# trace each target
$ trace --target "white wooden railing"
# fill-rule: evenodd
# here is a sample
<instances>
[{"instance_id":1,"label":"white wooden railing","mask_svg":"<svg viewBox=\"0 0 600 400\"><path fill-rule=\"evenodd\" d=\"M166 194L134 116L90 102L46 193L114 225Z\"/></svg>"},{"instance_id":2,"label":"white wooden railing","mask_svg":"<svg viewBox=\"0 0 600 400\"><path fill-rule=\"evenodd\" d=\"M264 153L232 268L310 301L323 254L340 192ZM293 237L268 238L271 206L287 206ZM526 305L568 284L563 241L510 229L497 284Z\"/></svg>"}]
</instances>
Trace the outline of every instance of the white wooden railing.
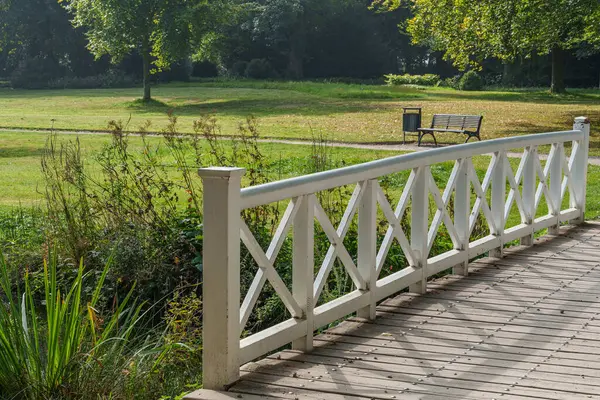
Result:
<instances>
[{"instance_id":1,"label":"white wooden railing","mask_svg":"<svg viewBox=\"0 0 600 400\"><path fill-rule=\"evenodd\" d=\"M412 292L425 293L428 277L451 267L456 274L467 275L469 260L487 252L492 256L501 257L504 244L520 239L522 244L531 245L534 232L547 228L553 234L563 222L583 222L586 202L586 182L590 125L586 118L578 117L571 131L526 135L453 146L388 158L367 163L242 189L240 183L245 170L236 168L211 168L199 170L204 186L204 275L203 300L204 388L220 390L238 379L241 365L289 343L296 349L311 351L313 331L354 312L359 316L374 319L376 302L407 288ZM266 281L271 284L292 316L289 320L240 340L241 333ZM260 246L241 216L242 210L289 199L289 204L267 251ZM315 195L319 192L351 184L357 184L339 227L335 228ZM327 278L337 257L357 288L352 292L315 308ZM412 171L394 211L379 185L379 177L407 170ZM284 242L290 236L293 241L293 284L290 292L274 267L274 262ZM246 246L259 267L255 278L242 303L240 295L240 243ZM378 278L393 239L398 241L410 266L383 278ZM315 270L314 253L314 229L316 219L332 244L322 264ZM442 254L429 257L433 242L443 222L455 248ZM438 188L429 166L446 161L455 161L453 170L445 188ZM358 212L358 255L349 254L342 240ZM471 157L492 153L490 165L482 182L478 179ZM488 223L489 235L471 242L471 234L480 212ZM513 149L524 149L517 172L513 173L506 154ZM521 224L506 228L506 221L514 202L521 216ZM390 225L378 248L377 220L382 214ZM411 238L403 232L400 222L410 203ZM540 160L537 147L551 145L544 168ZM535 218L542 196L546 200L548 214ZM430 219L429 200L431 193L436 213ZM454 192L454 212L452 218L447 207ZM563 144L572 142L571 152L568 158ZM568 208L561 207L567 190L569 194ZM476 198L471 208L472 189Z\"/></svg>"}]
</instances>

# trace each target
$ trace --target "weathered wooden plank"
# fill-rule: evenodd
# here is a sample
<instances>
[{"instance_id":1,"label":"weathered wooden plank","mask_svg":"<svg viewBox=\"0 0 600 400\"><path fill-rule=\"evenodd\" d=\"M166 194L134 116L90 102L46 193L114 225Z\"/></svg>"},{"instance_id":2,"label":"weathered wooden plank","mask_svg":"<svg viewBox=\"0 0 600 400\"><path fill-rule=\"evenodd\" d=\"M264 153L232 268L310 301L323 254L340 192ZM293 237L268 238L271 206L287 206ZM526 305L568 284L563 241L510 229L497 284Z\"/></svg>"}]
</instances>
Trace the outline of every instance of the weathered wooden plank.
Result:
<instances>
[{"instance_id":1,"label":"weathered wooden plank","mask_svg":"<svg viewBox=\"0 0 600 400\"><path fill-rule=\"evenodd\" d=\"M396 392L404 398L406 390L415 391L421 390L430 393L449 396L459 396L463 398L484 399L492 399L499 395L507 392L513 396L517 395L522 398L531 397L539 397L549 399L562 399L566 396L573 399L584 399L593 392L594 387L574 384L561 384L546 382L547 388L538 388L532 385L538 381L533 381L531 386L520 386L518 380L495 376L504 383L493 382L490 377L475 373L469 374L468 379L446 378L447 372L443 371L435 375L415 380L400 376L370 373L352 368L328 368L321 366L316 366L308 371L304 371L304 376L297 372L295 376L290 376L294 369L288 371L278 363L268 368L259 367L250 374L244 375L242 379L253 381L259 380L290 387L294 389L301 388L325 390L341 394L383 396ZM571 390L577 388L579 394Z\"/></svg>"},{"instance_id":2,"label":"weathered wooden plank","mask_svg":"<svg viewBox=\"0 0 600 400\"><path fill-rule=\"evenodd\" d=\"M423 295L405 293L384 301L377 307L377 319L372 322L353 317L314 338L314 351L306 354L288 349L243 367L242 381L233 386L234 397L227 393L206 400L241 398L320 399L326 400L401 399L580 399L595 398L600 390L600 305L600 222L585 227L572 229L557 238L536 240L534 246L506 249L504 259L481 259L471 263L468 277L447 276L428 283L429 291Z\"/></svg>"}]
</instances>

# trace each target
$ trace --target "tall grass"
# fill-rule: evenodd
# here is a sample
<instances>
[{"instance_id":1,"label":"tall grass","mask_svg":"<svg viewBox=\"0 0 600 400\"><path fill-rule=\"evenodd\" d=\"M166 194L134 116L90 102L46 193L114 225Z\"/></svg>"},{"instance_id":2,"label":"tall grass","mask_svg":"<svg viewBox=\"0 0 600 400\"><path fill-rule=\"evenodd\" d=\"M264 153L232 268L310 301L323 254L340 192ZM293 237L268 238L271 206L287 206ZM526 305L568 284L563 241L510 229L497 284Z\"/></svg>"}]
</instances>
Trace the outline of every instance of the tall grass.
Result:
<instances>
[{"instance_id":1,"label":"tall grass","mask_svg":"<svg viewBox=\"0 0 600 400\"><path fill-rule=\"evenodd\" d=\"M124 390L132 379L139 379L144 371L151 371L154 365L162 359L167 349L159 347L156 341L139 341L134 333L139 327L141 305L132 300L131 292L120 302L115 301L111 314L105 316L98 310L103 288L110 266L109 261L93 286L88 284L91 277L84 273L83 263L79 264L77 275L71 284L63 290L57 281L57 260L55 256L48 262L44 262L43 281L43 294L33 291L29 273L25 274L22 285L13 286L14 279L4 257L0 253L0 295L2 299L0 306L0 396L5 399L123 398Z\"/></svg>"}]
</instances>

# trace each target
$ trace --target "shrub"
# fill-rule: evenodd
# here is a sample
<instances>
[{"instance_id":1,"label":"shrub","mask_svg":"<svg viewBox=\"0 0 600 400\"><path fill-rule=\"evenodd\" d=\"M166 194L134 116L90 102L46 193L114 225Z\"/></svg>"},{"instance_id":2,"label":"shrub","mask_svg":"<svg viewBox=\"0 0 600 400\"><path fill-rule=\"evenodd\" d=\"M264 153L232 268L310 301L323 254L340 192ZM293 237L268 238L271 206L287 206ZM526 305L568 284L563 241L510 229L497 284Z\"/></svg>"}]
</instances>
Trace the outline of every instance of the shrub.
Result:
<instances>
[{"instance_id":1,"label":"shrub","mask_svg":"<svg viewBox=\"0 0 600 400\"><path fill-rule=\"evenodd\" d=\"M141 391L151 383L144 383L159 361L168 354L169 348L160 346L158 341L136 339L135 333L141 326L141 306L132 301L131 292L123 298L115 301L113 309L101 312L100 300L104 294L104 283L110 267L110 262L106 264L95 285L89 286L90 274L84 274L83 262L78 266L76 278L63 291L57 276L57 259L51 256L49 262L44 262L43 284L41 293L37 293L32 287L29 274L25 275L24 282L17 282L17 287L24 285L24 294L18 289L13 289L13 280L7 264L0 253L0 296L4 299L0 304L0 391L6 398L32 399L78 398L83 399L112 398L128 398L129 386L135 386Z\"/></svg>"},{"instance_id":2,"label":"shrub","mask_svg":"<svg viewBox=\"0 0 600 400\"><path fill-rule=\"evenodd\" d=\"M245 73L245 77L253 79L265 79L274 78L276 74L271 65L269 61L265 59L252 59L248 64Z\"/></svg>"},{"instance_id":3,"label":"shrub","mask_svg":"<svg viewBox=\"0 0 600 400\"><path fill-rule=\"evenodd\" d=\"M12 73L10 79L11 87L15 88L34 89L38 89L45 88L51 80L58 76L62 76L65 71L56 61L44 56L38 56L22 61Z\"/></svg>"},{"instance_id":4,"label":"shrub","mask_svg":"<svg viewBox=\"0 0 600 400\"><path fill-rule=\"evenodd\" d=\"M244 61L236 61L231 67L229 73L231 76L236 77L244 77L248 66L248 62Z\"/></svg>"},{"instance_id":5,"label":"shrub","mask_svg":"<svg viewBox=\"0 0 600 400\"><path fill-rule=\"evenodd\" d=\"M480 76L476 71L471 70L465 73L460 79L458 86L459 90L472 91L482 90L484 85L483 79Z\"/></svg>"},{"instance_id":6,"label":"shrub","mask_svg":"<svg viewBox=\"0 0 600 400\"><path fill-rule=\"evenodd\" d=\"M156 82L170 82L174 81L183 82L189 82L193 71L193 65L191 61L187 60L176 62L166 68L151 75L151 79Z\"/></svg>"},{"instance_id":7,"label":"shrub","mask_svg":"<svg viewBox=\"0 0 600 400\"><path fill-rule=\"evenodd\" d=\"M106 88L117 88L132 87L136 85L136 81L134 77L126 74L122 71L116 70L109 70L106 73L87 77L64 77L53 80L47 83L47 88L62 89L66 88L73 89L83 89Z\"/></svg>"},{"instance_id":8,"label":"shrub","mask_svg":"<svg viewBox=\"0 0 600 400\"><path fill-rule=\"evenodd\" d=\"M437 86L443 87L447 87L457 89L459 88L459 84L461 77L461 75L456 75L452 77L444 79L439 81Z\"/></svg>"},{"instance_id":9,"label":"shrub","mask_svg":"<svg viewBox=\"0 0 600 400\"><path fill-rule=\"evenodd\" d=\"M400 75L389 74L384 76L387 84L390 85L413 85L430 86L434 86L440 81L440 77L434 74L416 75L412 75L408 74Z\"/></svg>"},{"instance_id":10,"label":"shrub","mask_svg":"<svg viewBox=\"0 0 600 400\"><path fill-rule=\"evenodd\" d=\"M197 77L207 78L216 77L219 75L218 66L210 61L201 61L193 63L192 76ZM241 73L245 72L246 65L244 65L244 68Z\"/></svg>"}]
</instances>

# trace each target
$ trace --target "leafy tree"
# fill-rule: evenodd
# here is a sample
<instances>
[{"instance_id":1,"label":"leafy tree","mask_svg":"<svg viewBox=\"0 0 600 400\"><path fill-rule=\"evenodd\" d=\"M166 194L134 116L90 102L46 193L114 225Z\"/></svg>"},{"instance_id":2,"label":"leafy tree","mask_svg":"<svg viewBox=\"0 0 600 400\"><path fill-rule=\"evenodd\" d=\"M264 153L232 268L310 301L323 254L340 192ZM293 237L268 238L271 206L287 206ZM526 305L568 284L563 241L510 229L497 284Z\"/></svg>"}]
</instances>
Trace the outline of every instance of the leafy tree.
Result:
<instances>
[{"instance_id":1,"label":"leafy tree","mask_svg":"<svg viewBox=\"0 0 600 400\"><path fill-rule=\"evenodd\" d=\"M119 62L125 56L133 52L139 52L143 60L143 81L144 91L143 100L151 100L150 75L153 71L168 68L172 63L189 55L194 42L199 42L209 26L203 18L205 12L215 4L206 0L60 0L74 17L73 21L74 27L86 27L90 51L97 57L107 54L111 56L112 62Z\"/></svg>"},{"instance_id":2,"label":"leafy tree","mask_svg":"<svg viewBox=\"0 0 600 400\"><path fill-rule=\"evenodd\" d=\"M81 30L74 30L69 21L69 14L54 0L0 0L0 73L4 76L9 76L15 72L22 76L24 81L31 86L44 86L51 80L59 77L67 73L79 73L83 71L89 71L93 60L85 49L85 39Z\"/></svg>"},{"instance_id":3,"label":"leafy tree","mask_svg":"<svg viewBox=\"0 0 600 400\"><path fill-rule=\"evenodd\" d=\"M310 25L309 20L311 11L316 9L310 6L317 7L319 2L315 0L266 0L257 4L257 11L249 24L251 31L256 38L262 38L270 45L287 55L288 59L287 74L288 78L297 79L302 78L304 74L303 65L306 52L306 36Z\"/></svg>"},{"instance_id":4,"label":"leafy tree","mask_svg":"<svg viewBox=\"0 0 600 400\"><path fill-rule=\"evenodd\" d=\"M472 66L478 66L482 60L494 57L506 62L511 62L518 56L528 56L532 54L552 54L552 92L559 93L564 91L564 64L565 52L573 50L597 38L593 15L597 15L600 5L597 0L410 0L414 17L408 21L407 30L412 36L414 43L425 44L436 50L445 51L445 57L462 69ZM393 9L400 6L400 0L378 0L375 4Z\"/></svg>"}]
</instances>

